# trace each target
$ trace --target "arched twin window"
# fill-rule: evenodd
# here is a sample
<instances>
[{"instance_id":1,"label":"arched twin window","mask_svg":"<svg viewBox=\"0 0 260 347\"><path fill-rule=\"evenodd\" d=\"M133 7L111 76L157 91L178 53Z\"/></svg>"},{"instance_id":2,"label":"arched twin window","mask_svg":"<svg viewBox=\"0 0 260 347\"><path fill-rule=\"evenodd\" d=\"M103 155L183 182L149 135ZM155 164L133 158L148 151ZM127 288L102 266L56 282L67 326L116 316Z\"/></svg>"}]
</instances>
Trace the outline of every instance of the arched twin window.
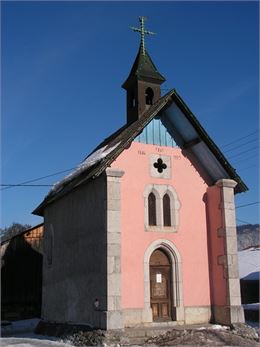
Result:
<instances>
[{"instance_id":1,"label":"arched twin window","mask_svg":"<svg viewBox=\"0 0 260 347\"><path fill-rule=\"evenodd\" d=\"M146 186L144 193L145 203L145 209L144 222L146 231L153 231L176 232L179 224L179 215L180 203L177 194L175 190L172 186L168 185L162 185L150 184Z\"/></svg>"},{"instance_id":2,"label":"arched twin window","mask_svg":"<svg viewBox=\"0 0 260 347\"><path fill-rule=\"evenodd\" d=\"M157 225L156 216L156 199L155 194L151 192L148 197L148 221L150 226L155 226ZM166 226L171 226L171 204L169 195L166 193L163 197L163 225Z\"/></svg>"}]
</instances>

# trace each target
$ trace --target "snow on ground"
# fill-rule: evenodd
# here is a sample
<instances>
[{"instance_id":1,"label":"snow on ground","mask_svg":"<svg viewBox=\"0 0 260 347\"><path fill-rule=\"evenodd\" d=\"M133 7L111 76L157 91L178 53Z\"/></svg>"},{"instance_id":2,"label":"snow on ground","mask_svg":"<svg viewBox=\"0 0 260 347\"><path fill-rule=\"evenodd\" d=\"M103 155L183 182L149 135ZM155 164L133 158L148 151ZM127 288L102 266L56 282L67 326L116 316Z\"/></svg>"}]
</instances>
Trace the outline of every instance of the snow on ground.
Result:
<instances>
[{"instance_id":1,"label":"snow on ground","mask_svg":"<svg viewBox=\"0 0 260 347\"><path fill-rule=\"evenodd\" d=\"M9 322L9 324L7 325L3 324L6 322L2 322L1 331L2 334L7 334L20 333L29 332L33 331L36 327L40 320L39 318L32 318L34 319L30 319L15 321Z\"/></svg>"},{"instance_id":2,"label":"snow on ground","mask_svg":"<svg viewBox=\"0 0 260 347\"><path fill-rule=\"evenodd\" d=\"M4 347L16 345L14 346L18 347L43 347L47 346L60 347L72 347L69 344L64 342L59 338L49 336L34 334L33 332L37 325L40 320L41 319L35 318L31 319L16 321L9 322L11 324L6 325L8 322L2 322L1 331L1 335L6 337L0 338L0 345Z\"/></svg>"},{"instance_id":3,"label":"snow on ground","mask_svg":"<svg viewBox=\"0 0 260 347\"><path fill-rule=\"evenodd\" d=\"M205 330L209 329L218 330L225 330L230 329L226 326L215 324L213 325L207 326L208 327L203 326L195 329L198 330Z\"/></svg>"},{"instance_id":4,"label":"snow on ground","mask_svg":"<svg viewBox=\"0 0 260 347\"><path fill-rule=\"evenodd\" d=\"M247 277L249 274L250 276L245 279L252 280L256 279L259 280L260 264L260 247L255 248L251 246L251 248L241 251L238 252L239 270L240 278L242 278Z\"/></svg>"},{"instance_id":5,"label":"snow on ground","mask_svg":"<svg viewBox=\"0 0 260 347\"><path fill-rule=\"evenodd\" d=\"M0 339L0 343L1 347L15 346L18 347L49 347L47 346L56 347L71 347L71 345L63 342L61 341L50 341L46 336L46 339L23 338L15 338L11 337L9 338L2 338Z\"/></svg>"}]
</instances>

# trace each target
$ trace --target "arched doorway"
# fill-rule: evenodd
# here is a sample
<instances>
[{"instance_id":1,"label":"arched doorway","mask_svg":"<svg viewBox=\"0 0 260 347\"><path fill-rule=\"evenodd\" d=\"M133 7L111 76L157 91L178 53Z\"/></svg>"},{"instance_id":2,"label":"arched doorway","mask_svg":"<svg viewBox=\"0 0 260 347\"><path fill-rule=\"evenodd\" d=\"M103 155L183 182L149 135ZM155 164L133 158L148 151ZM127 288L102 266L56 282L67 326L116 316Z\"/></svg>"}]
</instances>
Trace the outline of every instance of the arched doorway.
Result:
<instances>
[{"instance_id":1,"label":"arched doorway","mask_svg":"<svg viewBox=\"0 0 260 347\"><path fill-rule=\"evenodd\" d=\"M156 321L164 321L171 320L175 317L172 317L172 279L171 281L172 266L170 260L167 255L163 250L159 248L153 251L151 255L149 264L150 272L150 301L152 310L153 320Z\"/></svg>"}]
</instances>

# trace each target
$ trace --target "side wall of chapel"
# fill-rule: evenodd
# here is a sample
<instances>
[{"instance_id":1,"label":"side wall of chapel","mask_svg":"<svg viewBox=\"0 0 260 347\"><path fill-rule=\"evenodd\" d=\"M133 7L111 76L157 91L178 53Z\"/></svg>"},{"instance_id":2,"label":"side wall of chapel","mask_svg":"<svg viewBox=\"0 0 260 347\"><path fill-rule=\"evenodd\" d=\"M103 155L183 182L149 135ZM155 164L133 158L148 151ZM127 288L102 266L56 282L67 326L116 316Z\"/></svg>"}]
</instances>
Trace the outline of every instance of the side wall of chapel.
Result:
<instances>
[{"instance_id":1,"label":"side wall of chapel","mask_svg":"<svg viewBox=\"0 0 260 347\"><path fill-rule=\"evenodd\" d=\"M44 250L45 254L43 268L42 320L61 323L85 323L95 326L105 326L101 312L107 310L107 284L106 280L107 270L107 252L106 223L106 178L102 176L74 190L69 194L51 204L45 209L44 220Z\"/></svg>"}]
</instances>

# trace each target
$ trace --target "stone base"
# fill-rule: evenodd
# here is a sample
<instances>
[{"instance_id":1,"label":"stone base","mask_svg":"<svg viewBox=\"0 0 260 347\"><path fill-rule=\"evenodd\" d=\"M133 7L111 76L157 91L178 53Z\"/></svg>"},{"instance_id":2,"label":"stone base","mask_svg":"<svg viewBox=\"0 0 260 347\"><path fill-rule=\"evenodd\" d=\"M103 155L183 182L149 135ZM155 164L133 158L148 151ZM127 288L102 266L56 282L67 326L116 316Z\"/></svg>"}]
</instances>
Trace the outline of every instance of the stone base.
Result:
<instances>
[{"instance_id":1,"label":"stone base","mask_svg":"<svg viewBox=\"0 0 260 347\"><path fill-rule=\"evenodd\" d=\"M106 330L112 330L123 329L124 327L124 319L123 312L119 310L115 311L103 311L101 312L101 316L99 328Z\"/></svg>"},{"instance_id":2,"label":"stone base","mask_svg":"<svg viewBox=\"0 0 260 347\"><path fill-rule=\"evenodd\" d=\"M244 312L242 306L216 306L216 305L212 307L213 316L211 320L215 323L217 323L225 325L230 325L233 323L244 323L245 321L244 316Z\"/></svg>"},{"instance_id":3,"label":"stone base","mask_svg":"<svg viewBox=\"0 0 260 347\"><path fill-rule=\"evenodd\" d=\"M210 306L194 306L196 307L190 306L192 307L184 307L185 323L186 324L200 324L209 323L211 319L211 310Z\"/></svg>"},{"instance_id":4,"label":"stone base","mask_svg":"<svg viewBox=\"0 0 260 347\"><path fill-rule=\"evenodd\" d=\"M137 309L127 309L123 310L124 318L124 327L130 327L134 326L138 324L151 323L153 322L152 313L152 312L151 308L143 309L135 308Z\"/></svg>"},{"instance_id":5,"label":"stone base","mask_svg":"<svg viewBox=\"0 0 260 347\"><path fill-rule=\"evenodd\" d=\"M176 323L176 325L189 324L194 324L209 323L211 319L211 306L197 306L195 307L176 307L176 320L172 321ZM154 323L161 324L158 322L153 322L152 313L151 307L146 309L127 309L123 310L124 320L124 327L132 327L138 325L146 325L146 326L150 323Z\"/></svg>"}]
</instances>

